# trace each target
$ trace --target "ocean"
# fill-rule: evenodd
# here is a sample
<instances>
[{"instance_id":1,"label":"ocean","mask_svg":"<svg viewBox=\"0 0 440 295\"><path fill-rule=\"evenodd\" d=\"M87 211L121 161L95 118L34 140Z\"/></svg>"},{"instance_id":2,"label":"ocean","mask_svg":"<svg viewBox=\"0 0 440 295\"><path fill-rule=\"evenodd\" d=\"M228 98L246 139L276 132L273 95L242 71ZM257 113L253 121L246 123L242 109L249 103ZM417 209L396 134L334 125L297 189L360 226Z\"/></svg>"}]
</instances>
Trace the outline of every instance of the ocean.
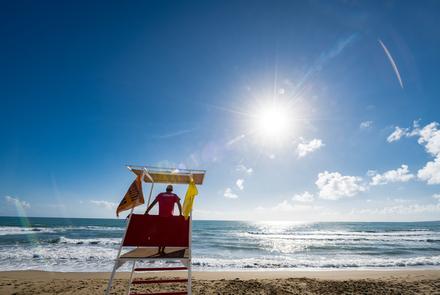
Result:
<instances>
[{"instance_id":1,"label":"ocean","mask_svg":"<svg viewBox=\"0 0 440 295\"><path fill-rule=\"evenodd\" d=\"M440 269L440 221L432 222L268 222L246 221L208 221L194 220L193 225L193 270L198 271L281 270L345 270L360 269L380 270L413 269ZM0 217L0 271L23 270L40 270L62 272L111 272L125 228L124 219L42 218ZM140 267L155 267L175 265L173 261L156 262L144 261L136 265ZM131 271L130 265L126 264L117 271Z\"/></svg>"}]
</instances>

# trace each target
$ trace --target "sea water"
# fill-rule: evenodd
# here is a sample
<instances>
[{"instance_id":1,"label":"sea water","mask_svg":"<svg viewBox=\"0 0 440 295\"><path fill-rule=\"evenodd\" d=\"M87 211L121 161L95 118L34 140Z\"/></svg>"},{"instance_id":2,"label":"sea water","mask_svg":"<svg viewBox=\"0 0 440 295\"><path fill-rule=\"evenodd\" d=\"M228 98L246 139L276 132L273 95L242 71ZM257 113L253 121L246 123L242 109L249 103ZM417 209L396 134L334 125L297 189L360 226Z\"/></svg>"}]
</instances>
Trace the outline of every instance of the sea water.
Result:
<instances>
[{"instance_id":1,"label":"sea water","mask_svg":"<svg viewBox=\"0 0 440 295\"><path fill-rule=\"evenodd\" d=\"M193 270L203 271L272 270L300 270L365 269L389 270L393 269L440 269L440 221L432 222L267 222L241 221L208 221L194 220L193 225ZM0 217L0 271L21 270L39 270L65 272L111 272L118 252L126 224L123 219L37 218ZM145 267L175 266L175 261L142 261L137 265ZM130 271L132 266L127 263L118 270Z\"/></svg>"}]
</instances>

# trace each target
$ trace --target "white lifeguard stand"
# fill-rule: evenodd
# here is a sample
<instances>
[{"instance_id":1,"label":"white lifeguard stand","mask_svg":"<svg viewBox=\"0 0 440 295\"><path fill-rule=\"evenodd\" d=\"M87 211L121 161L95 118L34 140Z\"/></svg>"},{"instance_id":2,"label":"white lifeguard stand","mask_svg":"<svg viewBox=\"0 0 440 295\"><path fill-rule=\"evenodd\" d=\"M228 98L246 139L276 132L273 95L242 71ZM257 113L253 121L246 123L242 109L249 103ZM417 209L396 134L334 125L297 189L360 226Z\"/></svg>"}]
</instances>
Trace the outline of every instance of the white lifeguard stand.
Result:
<instances>
[{"instance_id":1,"label":"white lifeguard stand","mask_svg":"<svg viewBox=\"0 0 440 295\"><path fill-rule=\"evenodd\" d=\"M112 283L117 269L125 263L129 261L133 261L132 269L126 295L137 294L135 293L130 293L131 285L136 284L168 283L179 282L187 282L187 291L183 291L159 293L136 293L139 295L191 294L191 264L192 242L192 209L187 220L182 216L161 217L156 215L133 214L134 207L132 208L129 217L127 225L109 282L106 295L109 295ZM152 184L148 201L147 209L151 202L151 197L155 183L178 184L190 184L192 178L195 185L202 185L206 171L204 170L180 169L129 165L125 166L138 176L144 174L142 181ZM160 271L173 271L176 270L187 270L188 274L188 279L182 279L146 280L142 281L138 280L133 281L134 272L138 272L145 271L149 272ZM180 261L184 267L148 268L136 268L136 260L147 260L152 261L165 260L169 261L176 260ZM166 246L166 254L159 254L157 250L158 246ZM124 247L136 247L135 249L121 255L122 251Z\"/></svg>"}]
</instances>

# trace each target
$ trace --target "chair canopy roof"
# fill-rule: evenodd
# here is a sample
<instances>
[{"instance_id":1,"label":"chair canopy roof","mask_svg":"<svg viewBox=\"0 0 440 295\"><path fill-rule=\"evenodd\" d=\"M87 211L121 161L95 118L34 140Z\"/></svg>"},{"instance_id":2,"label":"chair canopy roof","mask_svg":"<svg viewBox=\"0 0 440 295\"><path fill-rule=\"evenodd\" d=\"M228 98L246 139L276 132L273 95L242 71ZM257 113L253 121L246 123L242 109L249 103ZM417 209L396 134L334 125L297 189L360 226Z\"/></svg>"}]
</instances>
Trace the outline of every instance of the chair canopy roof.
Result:
<instances>
[{"instance_id":1,"label":"chair canopy roof","mask_svg":"<svg viewBox=\"0 0 440 295\"><path fill-rule=\"evenodd\" d=\"M144 166L126 165L127 168L137 175L141 175L145 170L146 172L143 181L149 183L157 183L180 184L189 184L192 176L193 180L196 185L202 185L206 171L204 170L185 169L175 168L168 168L156 167Z\"/></svg>"}]
</instances>

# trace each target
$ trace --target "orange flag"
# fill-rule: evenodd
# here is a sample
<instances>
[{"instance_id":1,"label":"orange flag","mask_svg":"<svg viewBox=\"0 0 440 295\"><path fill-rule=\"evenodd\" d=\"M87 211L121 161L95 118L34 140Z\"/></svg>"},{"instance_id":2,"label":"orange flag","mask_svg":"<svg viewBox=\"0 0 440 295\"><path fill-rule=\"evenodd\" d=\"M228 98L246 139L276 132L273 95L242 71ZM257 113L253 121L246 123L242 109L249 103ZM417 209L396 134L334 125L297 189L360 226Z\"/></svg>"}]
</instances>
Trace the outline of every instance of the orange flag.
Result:
<instances>
[{"instance_id":1,"label":"orange flag","mask_svg":"<svg viewBox=\"0 0 440 295\"><path fill-rule=\"evenodd\" d=\"M142 191L142 180L141 178L142 174L140 174L131 185L126 194L120 203L116 211L117 217L119 217L119 212L120 212L131 209L135 207L145 203Z\"/></svg>"}]
</instances>

